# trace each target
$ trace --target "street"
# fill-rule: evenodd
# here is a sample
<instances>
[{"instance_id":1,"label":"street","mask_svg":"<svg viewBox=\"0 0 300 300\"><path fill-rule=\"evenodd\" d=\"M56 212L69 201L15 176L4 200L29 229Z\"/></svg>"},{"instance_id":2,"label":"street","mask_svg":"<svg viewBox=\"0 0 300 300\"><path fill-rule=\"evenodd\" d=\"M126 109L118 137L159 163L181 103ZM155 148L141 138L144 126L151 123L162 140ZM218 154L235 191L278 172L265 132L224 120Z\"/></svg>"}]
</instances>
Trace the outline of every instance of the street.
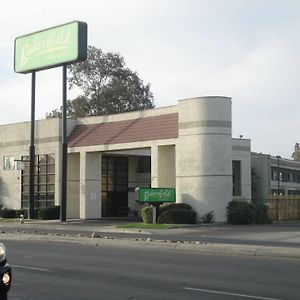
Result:
<instances>
[{"instance_id":1,"label":"street","mask_svg":"<svg viewBox=\"0 0 300 300\"><path fill-rule=\"evenodd\" d=\"M286 259L244 256L202 254L194 252L172 251L166 247L154 248L150 245L145 247L140 247L129 241L127 246L105 245L92 246L83 244L46 241L20 241L6 240L7 254L8 259L13 268L13 284L9 296L9 300L86 299L220 299L261 299L272 300L276 299L285 300L299 299L299 293L300 261L296 259Z\"/></svg>"}]
</instances>

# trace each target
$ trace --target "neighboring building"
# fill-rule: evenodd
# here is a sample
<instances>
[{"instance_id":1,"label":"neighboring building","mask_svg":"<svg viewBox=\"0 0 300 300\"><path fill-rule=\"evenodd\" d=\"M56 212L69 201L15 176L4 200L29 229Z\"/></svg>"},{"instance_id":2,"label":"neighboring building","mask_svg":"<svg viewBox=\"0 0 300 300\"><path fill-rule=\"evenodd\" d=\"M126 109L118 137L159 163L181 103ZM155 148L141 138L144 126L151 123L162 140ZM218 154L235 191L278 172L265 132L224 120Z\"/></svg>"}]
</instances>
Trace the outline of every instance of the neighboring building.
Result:
<instances>
[{"instance_id":1,"label":"neighboring building","mask_svg":"<svg viewBox=\"0 0 300 300\"><path fill-rule=\"evenodd\" d=\"M83 219L122 216L135 211L140 211L141 205L135 201L135 187L172 187L176 189L177 202L189 203L195 209L199 222L204 214L214 209L215 220L221 222L226 221L226 206L233 197L251 200L251 159L250 140L240 139L232 139L231 99L227 97L201 97L189 99L180 100L176 106L112 115L68 120L68 180L67 217ZM27 162L23 171L14 170L14 160L28 160L28 148L30 137L30 122L0 126L0 156L3 160L3 167L0 171L0 205L17 209L28 205L29 166ZM60 203L61 154L60 150L61 132L61 119L47 119L36 122L36 160L35 207L43 207Z\"/></svg>"},{"instance_id":2,"label":"neighboring building","mask_svg":"<svg viewBox=\"0 0 300 300\"><path fill-rule=\"evenodd\" d=\"M253 169L254 174L252 180L253 188L252 193L252 197L253 201L257 203L262 202L266 202L270 197L270 195L300 195L300 162L295 161L265 154L259 153L251 153L251 165Z\"/></svg>"}]
</instances>

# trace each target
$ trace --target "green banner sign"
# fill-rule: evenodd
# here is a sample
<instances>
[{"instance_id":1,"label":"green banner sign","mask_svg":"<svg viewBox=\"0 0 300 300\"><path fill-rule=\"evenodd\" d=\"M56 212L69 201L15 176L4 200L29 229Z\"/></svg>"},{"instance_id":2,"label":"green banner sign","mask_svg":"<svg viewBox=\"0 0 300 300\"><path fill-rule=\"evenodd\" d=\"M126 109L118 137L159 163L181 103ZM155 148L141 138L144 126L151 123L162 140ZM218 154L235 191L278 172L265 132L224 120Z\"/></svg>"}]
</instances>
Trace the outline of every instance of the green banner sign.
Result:
<instances>
[{"instance_id":1,"label":"green banner sign","mask_svg":"<svg viewBox=\"0 0 300 300\"><path fill-rule=\"evenodd\" d=\"M34 71L51 68L65 64L77 62L85 60L87 56L87 23L75 21L66 24L47 29L37 32L19 37L15 38L14 67L15 72L20 73L28 73Z\"/></svg>"},{"instance_id":2,"label":"green banner sign","mask_svg":"<svg viewBox=\"0 0 300 300\"><path fill-rule=\"evenodd\" d=\"M148 202L152 203L155 202L174 202L176 201L175 194L175 189L173 188L139 188L138 192L139 200L141 203Z\"/></svg>"}]
</instances>

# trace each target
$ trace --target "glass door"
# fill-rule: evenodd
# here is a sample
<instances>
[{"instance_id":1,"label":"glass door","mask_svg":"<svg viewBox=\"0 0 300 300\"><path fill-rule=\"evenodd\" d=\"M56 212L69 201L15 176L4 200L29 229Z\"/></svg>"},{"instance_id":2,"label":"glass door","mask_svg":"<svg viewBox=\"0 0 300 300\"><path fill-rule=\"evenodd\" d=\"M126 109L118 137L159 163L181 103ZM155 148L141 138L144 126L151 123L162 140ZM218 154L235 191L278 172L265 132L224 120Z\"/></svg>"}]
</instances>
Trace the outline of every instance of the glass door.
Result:
<instances>
[{"instance_id":1,"label":"glass door","mask_svg":"<svg viewBox=\"0 0 300 300\"><path fill-rule=\"evenodd\" d=\"M102 217L109 217L128 216L128 157L108 156L103 156L102 159Z\"/></svg>"}]
</instances>

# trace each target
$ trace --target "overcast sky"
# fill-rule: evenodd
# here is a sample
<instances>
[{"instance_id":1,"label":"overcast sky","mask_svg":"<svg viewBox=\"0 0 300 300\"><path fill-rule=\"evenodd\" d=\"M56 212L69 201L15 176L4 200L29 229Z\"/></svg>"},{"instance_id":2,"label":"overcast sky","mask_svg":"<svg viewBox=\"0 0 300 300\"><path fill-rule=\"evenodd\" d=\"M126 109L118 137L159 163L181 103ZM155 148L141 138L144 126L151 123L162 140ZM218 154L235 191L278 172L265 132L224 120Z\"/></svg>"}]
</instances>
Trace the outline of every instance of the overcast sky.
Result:
<instances>
[{"instance_id":1,"label":"overcast sky","mask_svg":"<svg viewBox=\"0 0 300 300\"><path fill-rule=\"evenodd\" d=\"M145 83L150 83L157 107L176 105L179 99L209 95L222 95L232 97L233 137L241 135L252 140L252 151L261 152L290 158L295 142L300 142L300 63L299 59L300 47L300 1L286 0L129 0L88 0L56 1L11 0L3 1L0 14L1 39L0 44L0 124L29 121L30 115L31 75L14 74L13 67L14 38L18 36L78 19L88 23L88 43L105 51L119 52L124 57L127 66L138 73ZM61 106L61 68L37 72L36 119L44 118L46 113ZM68 91L68 98L72 99L77 95L78 91Z\"/></svg>"}]
</instances>

